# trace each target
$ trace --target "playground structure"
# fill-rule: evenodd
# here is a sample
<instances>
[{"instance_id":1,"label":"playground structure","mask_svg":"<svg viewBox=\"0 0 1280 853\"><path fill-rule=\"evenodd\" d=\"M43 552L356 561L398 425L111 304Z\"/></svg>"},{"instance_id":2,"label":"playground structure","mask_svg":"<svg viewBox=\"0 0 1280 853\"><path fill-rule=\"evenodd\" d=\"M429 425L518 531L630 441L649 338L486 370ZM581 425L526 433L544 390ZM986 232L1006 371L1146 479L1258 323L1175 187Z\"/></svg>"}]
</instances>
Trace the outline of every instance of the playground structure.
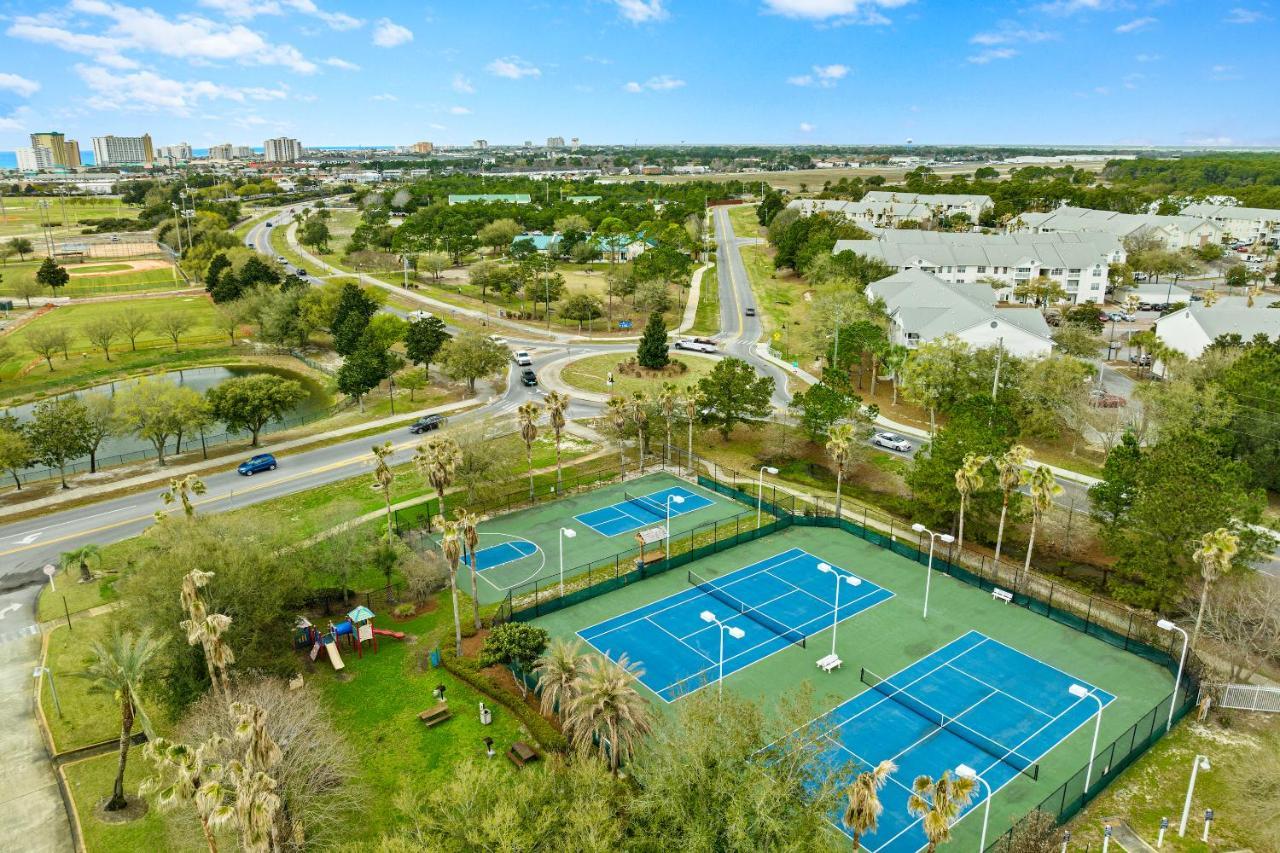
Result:
<instances>
[{"instance_id":1,"label":"playground structure","mask_svg":"<svg viewBox=\"0 0 1280 853\"><path fill-rule=\"evenodd\" d=\"M309 648L309 657L314 662L323 647L334 669L341 670L346 668L339 649L341 638L346 637L348 647L356 652L358 658L362 658L365 645L371 645L374 653L378 650L378 635L403 640L406 635L402 632L373 628L375 614L367 607L360 605L347 614L346 619L336 624L330 621L327 632L321 632L306 617L300 616L295 625L294 646L299 649Z\"/></svg>"}]
</instances>

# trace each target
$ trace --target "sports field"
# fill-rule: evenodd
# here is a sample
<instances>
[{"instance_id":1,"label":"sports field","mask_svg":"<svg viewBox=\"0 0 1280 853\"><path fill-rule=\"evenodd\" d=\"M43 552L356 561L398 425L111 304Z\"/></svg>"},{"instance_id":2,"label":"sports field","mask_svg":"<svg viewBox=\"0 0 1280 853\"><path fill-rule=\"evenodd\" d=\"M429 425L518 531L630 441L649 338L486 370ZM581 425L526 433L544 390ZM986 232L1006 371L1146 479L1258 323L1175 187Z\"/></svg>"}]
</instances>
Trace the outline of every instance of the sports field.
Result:
<instances>
[{"instance_id":1,"label":"sports field","mask_svg":"<svg viewBox=\"0 0 1280 853\"><path fill-rule=\"evenodd\" d=\"M534 622L558 636L584 636L600 651L615 651L607 632L618 625L645 620L643 632L629 631L617 647L645 669L640 688L661 708L671 708L673 675L695 674L695 688L717 682L719 631L700 636L689 612L702 607L745 634L741 640L726 634L726 662L738 642L748 654L725 667L724 688L761 703L767 712L807 681L813 686L821 736L812 746L814 760L836 769L844 779L887 757L900 766L885 790L881 831L863 840L865 849L893 853L923 848L925 842L917 821L905 813L906 791L917 774L936 776L961 764L974 768L994 791L988 839L993 840L1086 764L1099 701L1104 707L1098 744L1108 744L1171 692L1172 678L1165 669L937 572L933 575L927 620L923 616L925 567L852 535L831 528L793 527L698 560L684 569L662 573L540 618ZM705 606L728 591L751 607L751 596L801 596L771 579L739 583L766 570L815 597L834 593L834 578L818 572L816 560L858 577L863 583L842 593L838 615L826 602L793 610L765 603L763 620L742 612L742 607ZM982 785L955 831L955 849L973 850L978 844L985 791ZM839 616L835 650L843 665L827 673L814 664L832 651L832 614ZM853 603L873 586L883 591L873 607ZM794 574L776 569L791 556L798 555ZM689 581L712 580L715 596ZM680 614L681 626L665 623L666 613ZM773 633L773 646L751 649ZM662 610L687 598L698 604ZM805 647L796 644L794 633L804 633Z\"/></svg>"},{"instance_id":2,"label":"sports field","mask_svg":"<svg viewBox=\"0 0 1280 853\"><path fill-rule=\"evenodd\" d=\"M676 539L696 527L743 513L751 514L747 507L665 473L657 473L620 484L614 484L481 522L478 527L479 541L476 552L479 599L486 604L502 600L510 590L525 591L538 579L559 578L561 529L573 531L573 537L565 536L563 558L566 579L585 571L587 564L612 563L612 556L637 548L636 533L642 529L666 526L665 514L656 509L658 501L665 508L665 497L682 497L684 504L672 503L671 533ZM469 566L459 568L459 584L470 589ZM661 541L647 547L661 551ZM640 500L628 500L628 494Z\"/></svg>"}]
</instances>

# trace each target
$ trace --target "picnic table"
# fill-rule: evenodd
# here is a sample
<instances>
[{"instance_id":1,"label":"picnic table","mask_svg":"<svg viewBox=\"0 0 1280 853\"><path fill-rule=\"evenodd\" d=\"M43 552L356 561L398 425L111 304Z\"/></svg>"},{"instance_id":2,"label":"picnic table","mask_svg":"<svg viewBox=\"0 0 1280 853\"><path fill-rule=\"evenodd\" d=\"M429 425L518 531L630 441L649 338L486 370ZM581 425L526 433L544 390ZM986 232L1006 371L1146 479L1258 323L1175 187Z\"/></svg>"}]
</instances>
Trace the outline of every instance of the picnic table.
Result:
<instances>
[{"instance_id":1,"label":"picnic table","mask_svg":"<svg viewBox=\"0 0 1280 853\"><path fill-rule=\"evenodd\" d=\"M537 752L525 742L515 741L505 755L518 767L522 767L528 763L537 760L539 756Z\"/></svg>"},{"instance_id":2,"label":"picnic table","mask_svg":"<svg viewBox=\"0 0 1280 853\"><path fill-rule=\"evenodd\" d=\"M432 708L422 711L418 716L419 720L423 722L427 727L432 727L447 720L452 716L447 703L441 702Z\"/></svg>"}]
</instances>

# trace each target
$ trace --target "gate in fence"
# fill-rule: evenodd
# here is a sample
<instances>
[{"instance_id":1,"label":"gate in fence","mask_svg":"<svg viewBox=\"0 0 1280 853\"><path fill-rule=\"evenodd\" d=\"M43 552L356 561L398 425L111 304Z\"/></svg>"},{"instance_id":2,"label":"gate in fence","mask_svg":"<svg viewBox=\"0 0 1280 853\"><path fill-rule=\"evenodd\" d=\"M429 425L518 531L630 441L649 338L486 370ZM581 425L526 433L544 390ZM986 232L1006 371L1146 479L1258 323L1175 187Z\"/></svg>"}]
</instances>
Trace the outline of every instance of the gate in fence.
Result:
<instances>
[{"instance_id":1,"label":"gate in fence","mask_svg":"<svg viewBox=\"0 0 1280 853\"><path fill-rule=\"evenodd\" d=\"M1243 684L1229 684L1224 686L1219 704L1221 708L1280 713L1280 688Z\"/></svg>"}]
</instances>

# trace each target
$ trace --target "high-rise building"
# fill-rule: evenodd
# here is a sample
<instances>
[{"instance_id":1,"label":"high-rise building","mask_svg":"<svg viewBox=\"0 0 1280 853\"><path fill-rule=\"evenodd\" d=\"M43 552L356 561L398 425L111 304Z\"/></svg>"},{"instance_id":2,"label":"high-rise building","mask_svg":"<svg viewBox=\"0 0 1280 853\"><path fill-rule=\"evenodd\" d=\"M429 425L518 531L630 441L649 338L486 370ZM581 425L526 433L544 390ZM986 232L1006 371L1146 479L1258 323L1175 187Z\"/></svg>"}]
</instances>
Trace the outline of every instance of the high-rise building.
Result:
<instances>
[{"instance_id":1,"label":"high-rise building","mask_svg":"<svg viewBox=\"0 0 1280 853\"><path fill-rule=\"evenodd\" d=\"M78 143L73 140L67 140L62 132L42 132L30 134L31 147L34 156L38 162L48 162L38 168L77 168L81 166ZM41 148L45 153L41 155Z\"/></svg>"},{"instance_id":2,"label":"high-rise building","mask_svg":"<svg viewBox=\"0 0 1280 853\"><path fill-rule=\"evenodd\" d=\"M550 149L563 148L565 144L563 137L556 136L554 137L548 137L546 141L546 147Z\"/></svg>"},{"instance_id":3,"label":"high-rise building","mask_svg":"<svg viewBox=\"0 0 1280 853\"><path fill-rule=\"evenodd\" d=\"M431 154L434 150L434 146L432 142L426 141L415 142L411 147L412 153L419 154Z\"/></svg>"},{"instance_id":4,"label":"high-rise building","mask_svg":"<svg viewBox=\"0 0 1280 853\"><path fill-rule=\"evenodd\" d=\"M573 137L570 141L571 148L576 149L580 147L580 141L578 137Z\"/></svg>"},{"instance_id":5,"label":"high-rise building","mask_svg":"<svg viewBox=\"0 0 1280 853\"><path fill-rule=\"evenodd\" d=\"M170 165L177 162L186 162L193 159L193 153L192 146L186 142L182 142L174 145L162 146L156 149L156 159L167 161Z\"/></svg>"},{"instance_id":6,"label":"high-rise building","mask_svg":"<svg viewBox=\"0 0 1280 853\"><path fill-rule=\"evenodd\" d=\"M136 137L127 137L110 135L92 138L92 144L96 166L137 165L148 167L153 165L155 157L151 138L149 134Z\"/></svg>"},{"instance_id":7,"label":"high-rise building","mask_svg":"<svg viewBox=\"0 0 1280 853\"><path fill-rule=\"evenodd\" d=\"M221 144L211 145L208 150L208 156L210 160L219 161L228 161L232 159L234 146L230 143L223 143Z\"/></svg>"},{"instance_id":8,"label":"high-rise building","mask_svg":"<svg viewBox=\"0 0 1280 853\"><path fill-rule=\"evenodd\" d=\"M489 144L487 140L482 139L478 139L473 142L474 148L483 150L488 148Z\"/></svg>"},{"instance_id":9,"label":"high-rise building","mask_svg":"<svg viewBox=\"0 0 1280 853\"><path fill-rule=\"evenodd\" d=\"M35 172L42 168L40 163L41 155L44 155L47 164L47 149L39 148L26 147L16 149L17 169L24 172ZM37 154L38 150L42 154Z\"/></svg>"},{"instance_id":10,"label":"high-rise building","mask_svg":"<svg viewBox=\"0 0 1280 853\"><path fill-rule=\"evenodd\" d=\"M301 143L296 139L285 137L267 139L264 143L264 159L268 162L294 162L302 156L303 150Z\"/></svg>"},{"instance_id":11,"label":"high-rise building","mask_svg":"<svg viewBox=\"0 0 1280 853\"><path fill-rule=\"evenodd\" d=\"M232 158L237 159L252 159L256 156L256 152L249 146L233 146L231 150Z\"/></svg>"}]
</instances>

